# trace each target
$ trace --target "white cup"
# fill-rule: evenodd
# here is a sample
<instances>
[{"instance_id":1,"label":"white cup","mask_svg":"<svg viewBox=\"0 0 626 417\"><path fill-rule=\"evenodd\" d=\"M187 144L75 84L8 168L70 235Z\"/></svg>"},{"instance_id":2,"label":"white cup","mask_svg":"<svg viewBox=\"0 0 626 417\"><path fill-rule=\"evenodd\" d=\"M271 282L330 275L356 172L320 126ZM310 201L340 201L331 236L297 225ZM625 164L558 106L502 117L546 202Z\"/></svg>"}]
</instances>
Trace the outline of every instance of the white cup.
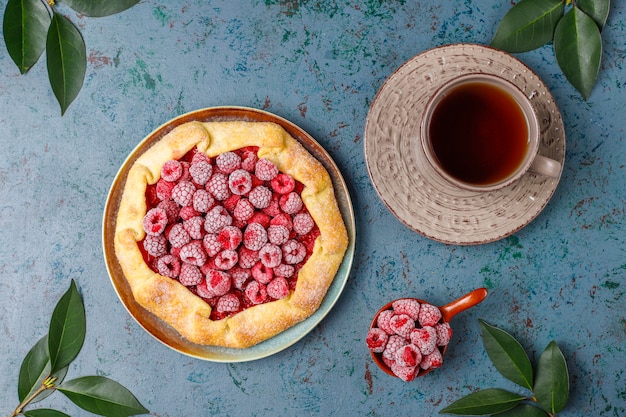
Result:
<instances>
[{"instance_id":1,"label":"white cup","mask_svg":"<svg viewBox=\"0 0 626 417\"><path fill-rule=\"evenodd\" d=\"M438 89L428 103L421 124L421 142L428 161L441 177L460 188L475 191L493 191L507 186L518 180L528 171L548 177L559 177L561 169L561 163L538 154L540 138L540 127L536 112L530 99L516 86L507 80L494 75L479 73L458 76Z\"/></svg>"}]
</instances>

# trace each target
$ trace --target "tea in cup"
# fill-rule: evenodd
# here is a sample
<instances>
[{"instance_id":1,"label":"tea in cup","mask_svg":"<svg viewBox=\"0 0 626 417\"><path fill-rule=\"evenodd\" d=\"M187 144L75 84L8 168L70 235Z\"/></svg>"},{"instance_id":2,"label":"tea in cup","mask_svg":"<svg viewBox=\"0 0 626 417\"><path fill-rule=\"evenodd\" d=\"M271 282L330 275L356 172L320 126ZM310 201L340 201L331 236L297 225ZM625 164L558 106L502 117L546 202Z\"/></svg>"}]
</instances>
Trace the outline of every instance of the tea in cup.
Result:
<instances>
[{"instance_id":1,"label":"tea in cup","mask_svg":"<svg viewBox=\"0 0 626 417\"><path fill-rule=\"evenodd\" d=\"M536 112L529 98L513 83L494 75L477 73L463 75L453 79L441 87L428 102L421 126L421 141L427 159L439 175L460 188L475 191L493 191L512 184L529 171L549 177L559 177L562 165L557 161L538 154L540 138L540 127Z\"/></svg>"}]
</instances>

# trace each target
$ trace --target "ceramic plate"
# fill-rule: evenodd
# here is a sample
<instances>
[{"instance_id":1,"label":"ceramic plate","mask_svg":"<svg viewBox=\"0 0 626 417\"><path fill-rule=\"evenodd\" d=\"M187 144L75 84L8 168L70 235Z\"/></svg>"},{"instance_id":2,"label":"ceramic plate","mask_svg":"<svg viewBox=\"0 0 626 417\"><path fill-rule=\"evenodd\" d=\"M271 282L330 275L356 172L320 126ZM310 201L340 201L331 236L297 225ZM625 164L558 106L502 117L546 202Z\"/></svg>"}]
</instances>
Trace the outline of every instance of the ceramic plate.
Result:
<instances>
[{"instance_id":1,"label":"ceramic plate","mask_svg":"<svg viewBox=\"0 0 626 417\"><path fill-rule=\"evenodd\" d=\"M455 44L429 50L414 57L399 68L387 79L375 97L367 117L364 139L365 155L368 171L376 192L391 212L408 227L429 238L444 243L466 245L487 243L501 239L519 230L532 221L548 203L558 184L563 169L556 178L549 178L530 173L525 174L520 181L497 191L480 193L463 190L439 178L427 161L420 143L420 123L428 100L443 83L462 74L479 72L498 75L509 80L526 93L536 107L541 125L540 153L563 164L565 155L565 134L561 115L551 94L539 77L520 61L508 54L492 48L474 44Z\"/></svg>"},{"instance_id":2,"label":"ceramic plate","mask_svg":"<svg viewBox=\"0 0 626 417\"><path fill-rule=\"evenodd\" d=\"M340 296L346 284L354 255L355 227L354 215L350 198L345 182L332 158L314 139L299 127L288 121L270 113L255 109L238 107L214 107L200 110L185 114L162 125L149 135L133 150L120 169L112 185L105 207L103 222L103 245L106 264L114 287L120 299L132 317L149 333L162 343L177 351L190 356L214 362L241 362L254 360L269 356L287 348L301 339L313 329L330 311ZM176 126L191 121L221 121L225 120L267 121L279 124L296 139L325 166L332 179L338 204L348 232L349 245L339 270L320 307L312 316L272 338L249 348L243 349L236 349L196 345L183 338L165 323L136 303L115 256L113 239L116 225L116 215L128 171L137 158Z\"/></svg>"}]
</instances>

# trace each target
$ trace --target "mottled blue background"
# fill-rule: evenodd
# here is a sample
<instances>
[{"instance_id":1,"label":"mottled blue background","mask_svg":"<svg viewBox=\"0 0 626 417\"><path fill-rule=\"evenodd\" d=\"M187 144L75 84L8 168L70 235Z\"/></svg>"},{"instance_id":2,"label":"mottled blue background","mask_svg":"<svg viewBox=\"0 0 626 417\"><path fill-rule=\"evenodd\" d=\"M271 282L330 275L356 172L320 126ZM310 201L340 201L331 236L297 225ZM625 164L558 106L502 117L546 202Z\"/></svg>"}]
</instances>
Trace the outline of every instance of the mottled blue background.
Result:
<instances>
[{"instance_id":1,"label":"mottled blue background","mask_svg":"<svg viewBox=\"0 0 626 417\"><path fill-rule=\"evenodd\" d=\"M88 327L85 344L67 378L93 374L109 376L130 388L154 416L315 416L435 416L442 407L480 387L517 388L495 372L482 346L477 319L482 318L515 334L535 361L550 340L556 340L565 355L571 374L571 398L561 416L626 416L625 336L626 214L626 117L626 14L623 2L614 1L603 36L604 52L598 82L588 101L582 100L557 67L551 45L518 56L545 80L561 109L568 137L564 175L552 200L535 221L511 237L487 245L467 247L439 244L410 231L391 215L378 198L370 182L363 157L363 130L370 103L385 79L406 60L431 47L458 42L489 43L502 16L512 7L510 1L474 0L443 2L436 0L169 1L144 0L123 14L102 18L81 17L60 4L58 9L78 25L85 39L89 59L84 87L63 118L49 86L44 59L22 77L2 45L0 49L0 364L0 415L8 415L18 403L16 389L19 366L28 349L46 332L53 306L74 278L86 304ZM245 105L271 111L305 128L328 150L342 171L353 198L357 227L355 263L344 293L326 319L302 341L271 357L249 363L219 364L188 358L158 343L135 323L120 303L108 277L101 250L101 218L106 196L115 174L133 147L158 125L184 112L216 105ZM409 384L384 375L371 361L363 340L370 320L378 307L400 296L416 296L441 305L481 285L491 291L484 303L452 320L456 332L443 368ZM85 414L57 393L41 403L76 416Z\"/></svg>"}]
</instances>

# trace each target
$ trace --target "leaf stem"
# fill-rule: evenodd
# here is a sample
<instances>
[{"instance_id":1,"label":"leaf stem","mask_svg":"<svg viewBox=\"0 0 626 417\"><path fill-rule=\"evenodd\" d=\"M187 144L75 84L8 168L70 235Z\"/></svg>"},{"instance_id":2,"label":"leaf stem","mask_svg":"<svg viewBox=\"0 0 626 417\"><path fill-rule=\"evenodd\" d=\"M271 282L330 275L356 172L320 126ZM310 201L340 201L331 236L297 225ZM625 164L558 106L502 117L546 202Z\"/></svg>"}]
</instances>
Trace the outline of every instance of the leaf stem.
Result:
<instances>
[{"instance_id":1,"label":"leaf stem","mask_svg":"<svg viewBox=\"0 0 626 417\"><path fill-rule=\"evenodd\" d=\"M42 382L41 386L28 397L22 401L9 417L15 417L22 414L23 409L40 394L46 390L51 389L55 389L54 381L58 378L49 376Z\"/></svg>"}]
</instances>

